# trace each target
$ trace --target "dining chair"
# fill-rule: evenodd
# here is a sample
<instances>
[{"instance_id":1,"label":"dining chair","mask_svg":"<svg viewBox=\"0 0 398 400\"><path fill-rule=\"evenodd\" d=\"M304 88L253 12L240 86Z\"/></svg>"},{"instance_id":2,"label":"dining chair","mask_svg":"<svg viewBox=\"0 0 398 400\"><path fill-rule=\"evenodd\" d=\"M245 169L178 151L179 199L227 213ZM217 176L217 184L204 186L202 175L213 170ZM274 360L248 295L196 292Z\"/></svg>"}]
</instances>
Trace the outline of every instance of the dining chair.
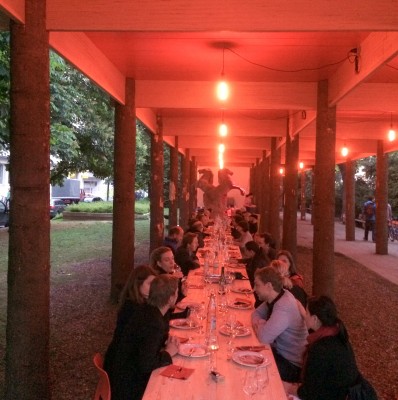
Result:
<instances>
[{"instance_id":1,"label":"dining chair","mask_svg":"<svg viewBox=\"0 0 398 400\"><path fill-rule=\"evenodd\" d=\"M107 372L103 368L103 358L100 353L96 353L93 358L93 361L98 373L99 379L95 393L94 400L111 400L111 391L109 378Z\"/></svg>"}]
</instances>

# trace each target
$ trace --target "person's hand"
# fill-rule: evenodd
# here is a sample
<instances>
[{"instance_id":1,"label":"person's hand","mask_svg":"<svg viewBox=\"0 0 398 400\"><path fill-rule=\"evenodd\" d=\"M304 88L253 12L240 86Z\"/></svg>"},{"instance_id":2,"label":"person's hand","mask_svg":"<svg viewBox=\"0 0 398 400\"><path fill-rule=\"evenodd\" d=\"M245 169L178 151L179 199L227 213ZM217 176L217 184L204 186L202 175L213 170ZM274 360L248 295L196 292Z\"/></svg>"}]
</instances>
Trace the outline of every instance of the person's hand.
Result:
<instances>
[{"instance_id":1,"label":"person's hand","mask_svg":"<svg viewBox=\"0 0 398 400\"><path fill-rule=\"evenodd\" d=\"M173 336L170 336L167 342L165 350L172 356L176 355L178 351L180 342L178 338Z\"/></svg>"}]
</instances>

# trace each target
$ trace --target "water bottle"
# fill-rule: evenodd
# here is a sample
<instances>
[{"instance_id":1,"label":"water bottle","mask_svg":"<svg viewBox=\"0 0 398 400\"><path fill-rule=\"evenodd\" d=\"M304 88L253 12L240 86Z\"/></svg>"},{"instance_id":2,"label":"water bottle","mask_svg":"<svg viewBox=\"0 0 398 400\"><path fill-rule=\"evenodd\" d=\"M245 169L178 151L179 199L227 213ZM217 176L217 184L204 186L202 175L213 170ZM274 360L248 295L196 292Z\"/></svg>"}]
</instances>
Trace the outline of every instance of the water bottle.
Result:
<instances>
[{"instance_id":1,"label":"water bottle","mask_svg":"<svg viewBox=\"0 0 398 400\"><path fill-rule=\"evenodd\" d=\"M218 291L220 295L225 295L226 291L226 283L227 285L226 279L224 267L221 268L221 273L219 283L219 287Z\"/></svg>"},{"instance_id":2,"label":"water bottle","mask_svg":"<svg viewBox=\"0 0 398 400\"><path fill-rule=\"evenodd\" d=\"M208 306L207 319L207 339L206 337L208 347L210 351L216 351L219 347L217 337L217 312L216 297L214 292L211 292Z\"/></svg>"}]
</instances>

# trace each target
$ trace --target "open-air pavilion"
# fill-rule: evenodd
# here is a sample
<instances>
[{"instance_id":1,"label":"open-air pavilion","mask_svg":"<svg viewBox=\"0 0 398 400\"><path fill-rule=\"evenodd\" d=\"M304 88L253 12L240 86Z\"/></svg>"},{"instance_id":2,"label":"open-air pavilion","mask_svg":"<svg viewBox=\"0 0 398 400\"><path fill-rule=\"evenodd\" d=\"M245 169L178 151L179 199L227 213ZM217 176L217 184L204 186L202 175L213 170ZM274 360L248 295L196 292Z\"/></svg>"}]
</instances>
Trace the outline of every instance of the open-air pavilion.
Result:
<instances>
[{"instance_id":1,"label":"open-air pavilion","mask_svg":"<svg viewBox=\"0 0 398 400\"><path fill-rule=\"evenodd\" d=\"M314 292L333 295L334 213L334 168L337 163L346 163L346 239L354 241L354 179L353 160L377 154L377 230L382 233L386 218L387 194L386 162L388 153L398 149L398 140L387 140L388 131L398 125L398 8L395 0L370 1L282 1L220 2L101 0L0 0L2 29L11 29L11 186L13 202L11 213L7 340L6 373L7 399L50 398L48 375L50 228L48 219L49 181L49 48L54 49L107 92L115 101L115 184L112 265L112 297L116 297L127 275L134 256L134 213L135 121L137 117L152 131L151 246L158 246L164 235L162 186L163 178L163 140L173 146L170 181L176 188L178 179L177 156L183 154L182 186L170 203L170 224L185 223L195 203L193 194L188 195L201 167L219 168L218 144L225 143L224 166L232 170L239 169L248 176L259 207L262 228L269 231L294 253L296 244L297 199L297 177L300 162L314 171L313 221L314 225ZM280 236L279 193L281 165L285 171L285 195L283 225ZM230 85L230 97L222 102L215 96L215 86L222 76ZM384 233L377 236L376 253L387 254L387 237ZM229 134L222 140L217 132L220 122L228 124ZM341 156L342 146L349 149L348 156Z\"/></svg>"}]
</instances>

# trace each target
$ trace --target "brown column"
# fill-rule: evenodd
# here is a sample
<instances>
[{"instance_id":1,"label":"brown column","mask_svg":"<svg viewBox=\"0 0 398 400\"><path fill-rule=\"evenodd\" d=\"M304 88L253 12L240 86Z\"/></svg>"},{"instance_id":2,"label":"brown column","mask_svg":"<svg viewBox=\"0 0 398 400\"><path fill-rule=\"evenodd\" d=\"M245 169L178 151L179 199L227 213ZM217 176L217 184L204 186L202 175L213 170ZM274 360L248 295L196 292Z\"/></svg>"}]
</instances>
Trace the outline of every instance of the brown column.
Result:
<instances>
[{"instance_id":1,"label":"brown column","mask_svg":"<svg viewBox=\"0 0 398 400\"><path fill-rule=\"evenodd\" d=\"M298 184L297 180L298 170L298 165L299 141L297 135L292 141L289 132L287 132L286 139L286 154L285 177L284 181L285 189L285 200L283 218L283 234L282 245L283 249L290 251L294 259L296 259L297 253L297 220L298 198L297 194Z\"/></svg>"},{"instance_id":2,"label":"brown column","mask_svg":"<svg viewBox=\"0 0 398 400\"><path fill-rule=\"evenodd\" d=\"M254 177L254 163L250 168L249 175L250 173L249 184L249 192L252 193L253 193L255 188Z\"/></svg>"},{"instance_id":3,"label":"brown column","mask_svg":"<svg viewBox=\"0 0 398 400\"><path fill-rule=\"evenodd\" d=\"M254 168L254 199L253 203L257 205L257 208L260 201L261 193L261 183L260 185L261 177L261 167L259 158L256 159L256 164Z\"/></svg>"},{"instance_id":4,"label":"brown column","mask_svg":"<svg viewBox=\"0 0 398 400\"><path fill-rule=\"evenodd\" d=\"M300 173L300 219L302 220L306 220L306 199L305 195L306 185L306 173L304 169L302 169Z\"/></svg>"},{"instance_id":5,"label":"brown column","mask_svg":"<svg viewBox=\"0 0 398 400\"><path fill-rule=\"evenodd\" d=\"M50 399L49 362L49 337L50 247L49 188L50 165L49 160L50 130L49 39L45 24L46 20L46 2L42 0L25 0L26 25L11 22L11 96L10 175L11 197L9 243L6 351L5 398L9 400L20 399Z\"/></svg>"},{"instance_id":6,"label":"brown column","mask_svg":"<svg viewBox=\"0 0 398 400\"><path fill-rule=\"evenodd\" d=\"M346 240L349 241L355 241L355 161L347 159L346 163L345 180L345 218Z\"/></svg>"},{"instance_id":7,"label":"brown column","mask_svg":"<svg viewBox=\"0 0 398 400\"><path fill-rule=\"evenodd\" d=\"M376 179L376 254L384 255L388 254L388 238L387 221L388 187L388 154L384 152L384 142L378 139L377 150Z\"/></svg>"},{"instance_id":8,"label":"brown column","mask_svg":"<svg viewBox=\"0 0 398 400\"><path fill-rule=\"evenodd\" d=\"M191 213L195 211L197 206L196 207L197 202L196 191L197 171L196 164L196 158L192 156L192 159L190 163L189 180L189 213Z\"/></svg>"},{"instance_id":9,"label":"brown column","mask_svg":"<svg viewBox=\"0 0 398 400\"><path fill-rule=\"evenodd\" d=\"M170 147L170 172L169 195L169 227L177 226L178 220L178 163L178 137L175 137L175 145Z\"/></svg>"},{"instance_id":10,"label":"brown column","mask_svg":"<svg viewBox=\"0 0 398 400\"><path fill-rule=\"evenodd\" d=\"M262 205L260 221L260 231L262 232L269 231L269 219L270 197L270 157L266 157L266 152L264 152L263 159L262 182L261 180L263 194L262 199Z\"/></svg>"},{"instance_id":11,"label":"brown column","mask_svg":"<svg viewBox=\"0 0 398 400\"><path fill-rule=\"evenodd\" d=\"M314 214L313 210L314 206L314 202L315 184L315 173L314 166L311 170L311 175L310 173L311 181L310 183L311 187L311 223L313 226L314 222Z\"/></svg>"},{"instance_id":12,"label":"brown column","mask_svg":"<svg viewBox=\"0 0 398 400\"><path fill-rule=\"evenodd\" d=\"M185 155L182 161L182 192L180 202L180 226L186 231L189 218L189 182L190 160L190 153L189 149L186 149Z\"/></svg>"},{"instance_id":13,"label":"brown column","mask_svg":"<svg viewBox=\"0 0 398 400\"><path fill-rule=\"evenodd\" d=\"M114 152L114 188L113 211L112 250L111 275L111 301L117 302L122 289L134 264L134 248L135 228L134 224L135 194L136 135L135 100L135 80L128 78L126 81L126 96L124 105L117 103L115 109L115 129Z\"/></svg>"},{"instance_id":14,"label":"brown column","mask_svg":"<svg viewBox=\"0 0 398 400\"><path fill-rule=\"evenodd\" d=\"M316 144L315 167L315 188L313 209L314 215L313 270L313 293L316 295L323 295L334 296L334 238L335 206L335 151L336 129L336 107L328 108L328 80L318 82L317 114L316 123Z\"/></svg>"},{"instance_id":15,"label":"brown column","mask_svg":"<svg viewBox=\"0 0 398 400\"><path fill-rule=\"evenodd\" d=\"M277 249L279 248L280 242L280 220L279 213L280 209L281 181L281 176L279 171L280 165L280 160L281 154L280 149L281 148L277 149L276 144L276 139L274 136L271 140L271 154L270 177L270 188L269 211L269 231L275 240Z\"/></svg>"},{"instance_id":16,"label":"brown column","mask_svg":"<svg viewBox=\"0 0 398 400\"><path fill-rule=\"evenodd\" d=\"M163 135L163 126L161 117L157 115L157 131L151 135L151 176L150 199L150 252L163 244L164 234L164 205L163 188L164 166Z\"/></svg>"}]
</instances>

